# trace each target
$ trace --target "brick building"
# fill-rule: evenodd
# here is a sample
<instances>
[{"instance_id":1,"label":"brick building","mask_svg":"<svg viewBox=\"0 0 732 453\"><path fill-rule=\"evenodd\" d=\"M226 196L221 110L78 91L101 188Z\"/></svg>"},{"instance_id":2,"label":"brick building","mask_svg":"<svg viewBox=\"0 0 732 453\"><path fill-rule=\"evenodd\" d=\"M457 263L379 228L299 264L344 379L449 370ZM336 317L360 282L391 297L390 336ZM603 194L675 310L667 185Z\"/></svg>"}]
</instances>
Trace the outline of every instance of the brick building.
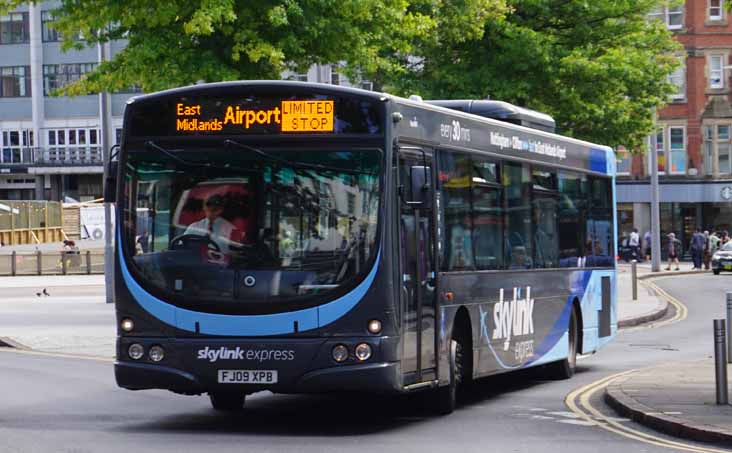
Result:
<instances>
[{"instance_id":1,"label":"brick building","mask_svg":"<svg viewBox=\"0 0 732 453\"><path fill-rule=\"evenodd\" d=\"M668 232L674 231L687 247L694 228L728 230L732 232L732 23L726 0L687 0L683 6L661 8L653 13L652 17L664 22L685 49L677 55L682 66L668 79L677 87L668 104L658 112L657 147L659 159L660 205L662 240ZM650 228L650 201L649 154L631 156L628 152L618 151L618 227L620 236L629 233L634 226L643 233Z\"/></svg>"}]
</instances>

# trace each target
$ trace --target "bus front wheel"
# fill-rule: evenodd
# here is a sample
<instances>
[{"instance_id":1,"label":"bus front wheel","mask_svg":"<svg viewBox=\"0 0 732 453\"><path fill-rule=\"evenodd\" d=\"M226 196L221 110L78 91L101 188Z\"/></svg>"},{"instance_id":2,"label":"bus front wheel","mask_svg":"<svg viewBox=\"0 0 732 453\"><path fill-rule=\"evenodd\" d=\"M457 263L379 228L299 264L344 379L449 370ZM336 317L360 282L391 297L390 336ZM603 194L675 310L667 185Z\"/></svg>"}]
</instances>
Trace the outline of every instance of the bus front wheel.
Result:
<instances>
[{"instance_id":1,"label":"bus front wheel","mask_svg":"<svg viewBox=\"0 0 732 453\"><path fill-rule=\"evenodd\" d=\"M243 411L246 396L244 393L232 392L215 391L213 392L209 392L209 397L213 408L218 411L227 412Z\"/></svg>"},{"instance_id":2,"label":"bus front wheel","mask_svg":"<svg viewBox=\"0 0 732 453\"><path fill-rule=\"evenodd\" d=\"M435 391L435 408L437 413L441 415L446 415L452 413L456 407L457 403L457 394L458 388L463 380L464 363L463 358L463 345L459 340L453 339L450 342L449 366L450 366L449 384L439 388Z\"/></svg>"},{"instance_id":3,"label":"bus front wheel","mask_svg":"<svg viewBox=\"0 0 732 453\"><path fill-rule=\"evenodd\" d=\"M568 329L568 354L566 359L552 363L548 365L550 378L559 380L571 378L575 373L579 340L579 334L578 319L576 309L573 308L571 311Z\"/></svg>"}]
</instances>

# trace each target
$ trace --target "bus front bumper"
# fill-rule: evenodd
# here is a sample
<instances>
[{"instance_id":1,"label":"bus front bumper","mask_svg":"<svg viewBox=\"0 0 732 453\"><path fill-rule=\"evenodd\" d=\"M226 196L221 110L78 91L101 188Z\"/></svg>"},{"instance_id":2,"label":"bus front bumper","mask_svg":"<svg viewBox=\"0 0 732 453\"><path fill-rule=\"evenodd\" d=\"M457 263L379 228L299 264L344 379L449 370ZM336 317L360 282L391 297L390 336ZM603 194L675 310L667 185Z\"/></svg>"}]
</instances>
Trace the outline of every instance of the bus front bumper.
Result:
<instances>
[{"instance_id":1,"label":"bus front bumper","mask_svg":"<svg viewBox=\"0 0 732 453\"><path fill-rule=\"evenodd\" d=\"M292 384L264 386L236 386L247 393L262 390L270 390L277 393L318 393L344 391L358 391L382 393L401 391L399 363L372 363L329 368L311 371L306 373ZM232 388L207 383L190 373L173 368L142 363L134 363L117 361L115 365L115 376L119 386L131 390L156 389L165 389L184 394L199 394L222 388Z\"/></svg>"},{"instance_id":2,"label":"bus front bumper","mask_svg":"<svg viewBox=\"0 0 732 453\"><path fill-rule=\"evenodd\" d=\"M293 340L201 339L169 340L147 338L119 337L115 367L115 374L118 386L132 390L153 389L165 389L184 394L198 394L219 390L228 390L252 393L262 390L269 390L276 393L316 393L340 391L360 391L384 393L398 392L402 390L401 370L398 355L399 338L389 337L297 339ZM372 357L361 363L352 356L344 363L336 363L331 356L333 346L344 343L352 352L355 345L367 341L373 348ZM247 373L275 373L274 382L261 383L222 383L222 373ZM162 346L166 352L164 360L157 363L152 362L147 355L135 361L127 353L131 343L140 343L147 352L152 345Z\"/></svg>"}]
</instances>

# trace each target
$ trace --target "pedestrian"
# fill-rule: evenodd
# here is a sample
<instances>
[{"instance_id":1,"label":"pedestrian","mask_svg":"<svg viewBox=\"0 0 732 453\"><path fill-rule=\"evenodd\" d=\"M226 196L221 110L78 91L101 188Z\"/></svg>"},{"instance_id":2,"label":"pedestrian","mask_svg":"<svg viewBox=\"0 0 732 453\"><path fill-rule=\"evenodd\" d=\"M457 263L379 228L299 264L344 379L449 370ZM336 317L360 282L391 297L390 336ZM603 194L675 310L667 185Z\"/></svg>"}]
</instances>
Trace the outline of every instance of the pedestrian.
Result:
<instances>
[{"instance_id":1,"label":"pedestrian","mask_svg":"<svg viewBox=\"0 0 732 453\"><path fill-rule=\"evenodd\" d=\"M628 244L631 250L632 258L638 260L640 253L640 239L637 228L633 228L629 238Z\"/></svg>"},{"instance_id":2,"label":"pedestrian","mask_svg":"<svg viewBox=\"0 0 732 453\"><path fill-rule=\"evenodd\" d=\"M713 257L716 252L719 248L720 243L720 239L717 232L714 233L709 236L709 246L710 256L712 256Z\"/></svg>"},{"instance_id":3,"label":"pedestrian","mask_svg":"<svg viewBox=\"0 0 732 453\"><path fill-rule=\"evenodd\" d=\"M710 268L711 255L710 252L709 241L710 235L708 230L705 230L703 233L704 238L703 257L704 270L709 270Z\"/></svg>"},{"instance_id":4,"label":"pedestrian","mask_svg":"<svg viewBox=\"0 0 732 453\"><path fill-rule=\"evenodd\" d=\"M651 247L652 239L650 230L647 230L645 234L644 233L643 244L645 255L645 260L650 262L651 258Z\"/></svg>"},{"instance_id":5,"label":"pedestrian","mask_svg":"<svg viewBox=\"0 0 732 453\"><path fill-rule=\"evenodd\" d=\"M722 245L726 244L729 240L729 234L727 230L725 230L722 232L721 245Z\"/></svg>"},{"instance_id":6,"label":"pedestrian","mask_svg":"<svg viewBox=\"0 0 732 453\"><path fill-rule=\"evenodd\" d=\"M701 270L703 252L704 248L704 244L705 240L703 235L697 227L694 232L691 239L690 244L690 251L692 256L693 264L693 270Z\"/></svg>"},{"instance_id":7,"label":"pedestrian","mask_svg":"<svg viewBox=\"0 0 732 453\"><path fill-rule=\"evenodd\" d=\"M674 269L678 271L679 269L678 251L680 250L681 243L677 238L676 240L675 234L672 232L668 234L668 243L667 247L668 263L666 270L671 270L671 266L672 262L675 263L676 268Z\"/></svg>"}]
</instances>

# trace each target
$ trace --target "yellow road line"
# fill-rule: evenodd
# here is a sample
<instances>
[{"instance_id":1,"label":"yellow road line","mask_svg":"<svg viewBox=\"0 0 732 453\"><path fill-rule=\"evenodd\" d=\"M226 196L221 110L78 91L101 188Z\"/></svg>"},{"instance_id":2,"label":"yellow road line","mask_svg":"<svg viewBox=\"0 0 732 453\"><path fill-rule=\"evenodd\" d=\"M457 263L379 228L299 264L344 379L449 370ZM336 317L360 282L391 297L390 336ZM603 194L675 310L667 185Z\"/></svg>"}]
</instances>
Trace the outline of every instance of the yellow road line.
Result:
<instances>
[{"instance_id":1,"label":"yellow road line","mask_svg":"<svg viewBox=\"0 0 732 453\"><path fill-rule=\"evenodd\" d=\"M728 453L732 450L719 449L699 446L688 443L675 441L643 432L624 425L610 417L605 415L592 405L591 400L594 394L603 389L616 380L634 373L639 370L630 370L607 377L575 390L568 394L564 402L570 410L582 418L605 430L621 436L641 442L667 448L699 453Z\"/></svg>"},{"instance_id":2,"label":"yellow road line","mask_svg":"<svg viewBox=\"0 0 732 453\"><path fill-rule=\"evenodd\" d=\"M26 350L2 347L0 349L0 353L8 353L26 355L43 356L57 358L68 358L85 360L109 363L113 363L116 359L112 358L85 355L81 354L57 353L47 352L32 350Z\"/></svg>"},{"instance_id":3,"label":"yellow road line","mask_svg":"<svg viewBox=\"0 0 732 453\"><path fill-rule=\"evenodd\" d=\"M673 306L675 310L675 314L671 318L638 326L625 329L621 331L628 332L645 329L662 327L682 321L688 317L688 308L680 301L661 288L653 282L649 280L641 280L640 284L654 291L659 296L666 300L669 304ZM657 277L652 280L655 280L669 277Z\"/></svg>"}]
</instances>

